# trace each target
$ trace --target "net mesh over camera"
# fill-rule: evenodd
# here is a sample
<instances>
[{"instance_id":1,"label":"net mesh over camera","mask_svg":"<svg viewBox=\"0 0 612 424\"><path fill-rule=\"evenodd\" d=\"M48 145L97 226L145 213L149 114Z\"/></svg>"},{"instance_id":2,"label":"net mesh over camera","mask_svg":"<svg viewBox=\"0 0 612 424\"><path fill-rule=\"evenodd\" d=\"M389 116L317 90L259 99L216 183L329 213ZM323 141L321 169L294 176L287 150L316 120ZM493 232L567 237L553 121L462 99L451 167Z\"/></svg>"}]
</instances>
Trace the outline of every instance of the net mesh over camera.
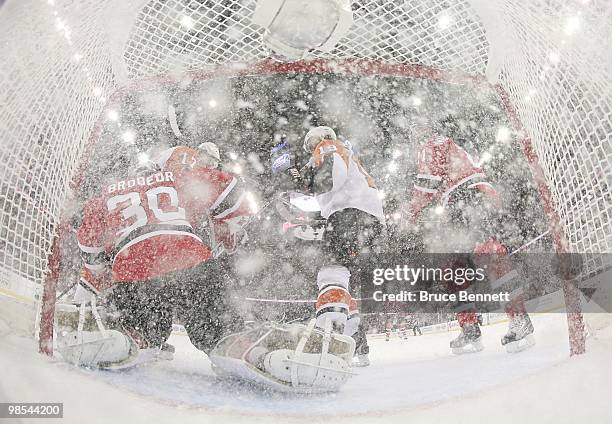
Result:
<instances>
[{"instance_id":1,"label":"net mesh over camera","mask_svg":"<svg viewBox=\"0 0 612 424\"><path fill-rule=\"evenodd\" d=\"M194 1L164 0L107 1L91 0L8 0L0 9L0 43L3 60L0 66L0 103L4 117L0 123L0 161L4 164L0 172L0 267L40 283L47 268L47 258L70 183L93 128L112 92L133 80L156 75L186 79L185 71L256 61L269 55L261 43L262 31L249 20L257 2L253 0ZM310 53L310 57L328 59L362 58L391 63L418 64L446 71L459 71L485 76L505 89L534 147L571 251L610 252L612 245L610 182L612 171L612 85L610 53L612 4L606 0L576 1L546 0L469 0L447 1L362 0L352 2L354 26L330 54ZM589 263L589 270L599 271L605 264Z\"/></svg>"}]
</instances>

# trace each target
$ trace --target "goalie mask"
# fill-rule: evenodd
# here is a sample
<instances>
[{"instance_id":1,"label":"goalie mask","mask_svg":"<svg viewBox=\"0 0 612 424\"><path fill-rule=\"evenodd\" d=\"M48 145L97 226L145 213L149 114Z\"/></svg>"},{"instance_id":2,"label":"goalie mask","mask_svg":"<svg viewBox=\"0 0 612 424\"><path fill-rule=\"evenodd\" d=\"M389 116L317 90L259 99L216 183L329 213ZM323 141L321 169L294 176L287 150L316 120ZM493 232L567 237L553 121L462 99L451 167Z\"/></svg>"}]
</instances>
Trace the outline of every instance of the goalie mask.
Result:
<instances>
[{"instance_id":1,"label":"goalie mask","mask_svg":"<svg viewBox=\"0 0 612 424\"><path fill-rule=\"evenodd\" d=\"M264 324L241 333L230 335L221 340L209 355L216 372L252 382L284 392L305 393L316 393L336 391L351 377L350 364L355 348L355 342L351 337L331 332L331 325L323 331L315 327L314 319L306 326L299 324L279 325L271 323Z\"/></svg>"}]
</instances>

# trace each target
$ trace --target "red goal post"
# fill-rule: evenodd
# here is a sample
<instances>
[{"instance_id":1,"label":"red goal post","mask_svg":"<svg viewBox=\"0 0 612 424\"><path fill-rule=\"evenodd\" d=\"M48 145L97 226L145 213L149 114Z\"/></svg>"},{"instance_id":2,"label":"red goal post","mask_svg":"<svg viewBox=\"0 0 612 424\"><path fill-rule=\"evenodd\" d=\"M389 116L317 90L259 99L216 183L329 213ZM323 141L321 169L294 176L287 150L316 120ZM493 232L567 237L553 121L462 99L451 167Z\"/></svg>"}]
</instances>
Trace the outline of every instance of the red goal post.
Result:
<instances>
[{"instance_id":1,"label":"red goal post","mask_svg":"<svg viewBox=\"0 0 612 424\"><path fill-rule=\"evenodd\" d=\"M148 84L166 85L170 86L178 84L183 77L192 80L201 80L224 79L245 76L261 76L279 74L323 74L377 76L387 76L429 80L494 88L516 132L523 135L518 140L535 182L553 237L556 251L560 253L568 252L567 243L559 215L555 209L551 193L546 183L543 171L534 148L511 102L508 94L500 84L492 86L484 77L453 71L446 71L422 65L404 64L393 64L380 61L363 59L316 59L290 63L282 63L271 60L264 60L251 65L221 65L205 71L193 71L183 75L145 78L118 90L108 99L107 108L101 113L87 144L75 177L71 184L73 190L78 191L83 179L96 144L101 134L106 113L122 97L134 91L146 88ZM67 217L63 217L57 235L54 240L49 258L49 272L44 281L39 327L39 350L48 355L53 355L53 338L55 303L60 272L60 249L61 239L71 230ZM564 284L564 293L566 302L571 355L583 353L585 349L585 332L581 314L579 292L570 282Z\"/></svg>"}]
</instances>

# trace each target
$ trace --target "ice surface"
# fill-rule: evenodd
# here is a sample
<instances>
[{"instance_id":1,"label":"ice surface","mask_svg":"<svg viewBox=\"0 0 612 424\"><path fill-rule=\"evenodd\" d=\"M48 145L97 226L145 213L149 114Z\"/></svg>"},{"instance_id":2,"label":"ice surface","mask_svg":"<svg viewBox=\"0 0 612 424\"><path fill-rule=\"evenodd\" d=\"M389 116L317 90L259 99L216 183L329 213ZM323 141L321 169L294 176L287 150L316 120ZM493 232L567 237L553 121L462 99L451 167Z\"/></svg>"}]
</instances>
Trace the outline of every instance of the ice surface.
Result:
<instances>
[{"instance_id":1,"label":"ice surface","mask_svg":"<svg viewBox=\"0 0 612 424\"><path fill-rule=\"evenodd\" d=\"M259 392L250 387L222 382L215 377L205 356L191 346L186 336L172 335L171 342L178 348L174 361L153 364L121 373L81 370L34 354L33 341L11 336L5 337L0 345L0 361L3 373L0 383L0 401L59 401L65 404L65 422L111 422L138 423L153 419L157 422L199 422L270 421L270 415L281 415L286 422L345 421L350 415L353 422L367 422L384 417L386 422L413 420L420 422L514 422L518 419L543 422L607 422L611 390L612 366L608 356L612 345L612 329L608 328L590 339L589 352L581 357L568 359L566 317L562 313L534 316L537 345L532 349L513 355L507 354L498 342L505 331L505 324L483 327L485 351L472 355L452 356L447 346L455 332L411 337L407 340L371 338L371 367L357 370L358 374L338 394L297 397Z\"/></svg>"}]
</instances>

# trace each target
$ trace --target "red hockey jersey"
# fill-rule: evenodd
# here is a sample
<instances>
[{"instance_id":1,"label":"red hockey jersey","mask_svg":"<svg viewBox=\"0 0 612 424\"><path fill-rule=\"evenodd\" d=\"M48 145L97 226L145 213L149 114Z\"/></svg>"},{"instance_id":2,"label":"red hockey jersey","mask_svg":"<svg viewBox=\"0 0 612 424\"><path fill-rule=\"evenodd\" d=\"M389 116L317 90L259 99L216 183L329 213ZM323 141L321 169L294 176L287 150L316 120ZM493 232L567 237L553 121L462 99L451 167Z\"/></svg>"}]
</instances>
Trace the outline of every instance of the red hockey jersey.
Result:
<instances>
[{"instance_id":1,"label":"red hockey jersey","mask_svg":"<svg viewBox=\"0 0 612 424\"><path fill-rule=\"evenodd\" d=\"M198 162L199 153L196 149L186 146L176 146L162 151L154 161L165 171L171 171L176 174L192 170Z\"/></svg>"},{"instance_id":2,"label":"red hockey jersey","mask_svg":"<svg viewBox=\"0 0 612 424\"><path fill-rule=\"evenodd\" d=\"M77 233L79 245L84 256L85 267L84 280L95 290L103 289L108 283L142 281L157 277L173 271L192 267L211 258L211 249L202 238L202 229L206 227L209 215L221 219L228 219L245 212L242 206L243 196L236 188L237 182L234 177L221 171L203 168L176 175L170 171L162 171L147 175L129 177L114 182L104 187L100 196L89 201L85 206L83 221ZM96 277L102 274L109 266L112 272L112 279L106 283Z\"/></svg>"},{"instance_id":3,"label":"red hockey jersey","mask_svg":"<svg viewBox=\"0 0 612 424\"><path fill-rule=\"evenodd\" d=\"M446 207L454 191L461 187L474 188L492 196L498 202L498 195L492 185L486 181L486 177L482 169L474 159L462 148L455 143L450 137L434 136L425 143L419 151L417 159L418 174L413 189L413 194L407 208L408 217L411 222L416 222L424 209L431 204L438 204L442 207Z\"/></svg>"},{"instance_id":4,"label":"red hockey jersey","mask_svg":"<svg viewBox=\"0 0 612 424\"><path fill-rule=\"evenodd\" d=\"M238 216L247 216L250 212L243 197L244 193L239 190L235 190L232 195L227 198L227 203L236 202L240 199L239 210L234 211L230 217L222 215L218 218L216 214L211 214L209 218L210 230L210 240L207 240L213 249L216 257L224 252L229 253L233 253L236 249L242 235L236 232L236 228L240 228L242 223L238 220L234 219ZM225 178L230 178L230 174L221 172L203 165L200 159L200 152L196 149L186 146L177 146L161 152L156 161L164 171L171 171L176 175L180 175L194 171L198 175L203 175L210 171L216 175L225 175ZM232 188L239 182L234 180Z\"/></svg>"}]
</instances>

